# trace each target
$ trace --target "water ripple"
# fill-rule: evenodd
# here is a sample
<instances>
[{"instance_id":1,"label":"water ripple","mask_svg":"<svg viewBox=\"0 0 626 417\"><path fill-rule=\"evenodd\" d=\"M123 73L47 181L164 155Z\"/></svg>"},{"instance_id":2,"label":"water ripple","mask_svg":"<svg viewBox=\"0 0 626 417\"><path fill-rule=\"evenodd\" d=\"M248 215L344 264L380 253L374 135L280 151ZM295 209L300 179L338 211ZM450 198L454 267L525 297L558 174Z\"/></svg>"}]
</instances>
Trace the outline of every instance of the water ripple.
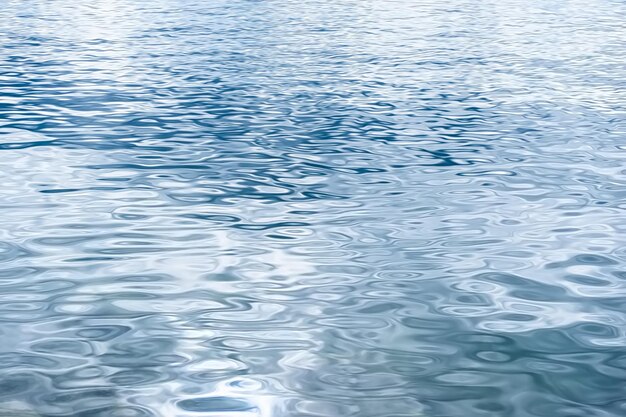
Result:
<instances>
[{"instance_id":1,"label":"water ripple","mask_svg":"<svg viewBox=\"0 0 626 417\"><path fill-rule=\"evenodd\" d=\"M624 216L626 83L624 73L626 5L613 0L468 1L250 1L8 0L1 9L0 104L0 336L0 415L91 417L209 416L510 417L620 417L626 414L623 382L626 375L626 260Z\"/></svg>"}]
</instances>

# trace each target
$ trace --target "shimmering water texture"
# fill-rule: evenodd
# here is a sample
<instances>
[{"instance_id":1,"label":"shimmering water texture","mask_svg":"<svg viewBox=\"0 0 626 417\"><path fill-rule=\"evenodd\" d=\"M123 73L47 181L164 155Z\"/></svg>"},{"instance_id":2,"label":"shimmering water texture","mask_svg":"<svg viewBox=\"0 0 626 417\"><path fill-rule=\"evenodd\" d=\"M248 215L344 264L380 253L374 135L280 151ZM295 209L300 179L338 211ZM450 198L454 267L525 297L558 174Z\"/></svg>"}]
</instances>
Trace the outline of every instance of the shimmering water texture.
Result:
<instances>
[{"instance_id":1,"label":"shimmering water texture","mask_svg":"<svg viewBox=\"0 0 626 417\"><path fill-rule=\"evenodd\" d=\"M0 416L62 417L626 417L626 145L626 2L613 0L3 0L0 5L0 234Z\"/></svg>"}]
</instances>

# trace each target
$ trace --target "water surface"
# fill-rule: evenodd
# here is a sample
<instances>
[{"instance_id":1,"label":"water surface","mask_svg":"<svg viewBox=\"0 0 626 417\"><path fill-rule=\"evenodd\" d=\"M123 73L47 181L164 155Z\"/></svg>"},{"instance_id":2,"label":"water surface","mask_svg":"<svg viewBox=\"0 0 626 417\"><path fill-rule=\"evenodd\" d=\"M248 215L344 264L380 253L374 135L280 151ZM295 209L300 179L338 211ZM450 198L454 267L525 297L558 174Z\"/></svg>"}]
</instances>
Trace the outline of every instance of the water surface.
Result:
<instances>
[{"instance_id":1,"label":"water surface","mask_svg":"<svg viewBox=\"0 0 626 417\"><path fill-rule=\"evenodd\" d=\"M48 417L247 417L620 417L626 415L626 141L626 2L615 0L398 0L211 0L3 0L0 9L0 414L15 415L15 409Z\"/></svg>"}]
</instances>

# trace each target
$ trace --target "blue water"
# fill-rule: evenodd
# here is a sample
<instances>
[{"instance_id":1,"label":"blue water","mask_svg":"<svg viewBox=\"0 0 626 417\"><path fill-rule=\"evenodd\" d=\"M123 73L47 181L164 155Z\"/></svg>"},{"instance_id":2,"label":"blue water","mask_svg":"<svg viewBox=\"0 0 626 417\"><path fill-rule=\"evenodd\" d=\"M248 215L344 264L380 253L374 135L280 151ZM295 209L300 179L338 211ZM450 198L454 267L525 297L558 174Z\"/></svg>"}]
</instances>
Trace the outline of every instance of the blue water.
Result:
<instances>
[{"instance_id":1,"label":"blue water","mask_svg":"<svg viewBox=\"0 0 626 417\"><path fill-rule=\"evenodd\" d=\"M161 417L622 417L626 415L626 5L622 0L205 0L2 0L0 14L0 416Z\"/></svg>"}]
</instances>

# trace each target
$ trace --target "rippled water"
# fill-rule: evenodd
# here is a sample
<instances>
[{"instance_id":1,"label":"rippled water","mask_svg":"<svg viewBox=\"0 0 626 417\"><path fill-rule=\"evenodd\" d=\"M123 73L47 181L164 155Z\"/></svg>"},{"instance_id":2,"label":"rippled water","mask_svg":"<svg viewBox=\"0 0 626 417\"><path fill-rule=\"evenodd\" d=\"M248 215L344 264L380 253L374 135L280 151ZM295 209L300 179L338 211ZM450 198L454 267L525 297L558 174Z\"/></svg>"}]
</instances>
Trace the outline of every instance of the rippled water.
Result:
<instances>
[{"instance_id":1,"label":"rippled water","mask_svg":"<svg viewBox=\"0 0 626 417\"><path fill-rule=\"evenodd\" d=\"M89 0L4 0L0 9L0 176L0 415L79 416L437 417L626 416L626 60L626 2L614 0L315 0Z\"/></svg>"}]
</instances>

